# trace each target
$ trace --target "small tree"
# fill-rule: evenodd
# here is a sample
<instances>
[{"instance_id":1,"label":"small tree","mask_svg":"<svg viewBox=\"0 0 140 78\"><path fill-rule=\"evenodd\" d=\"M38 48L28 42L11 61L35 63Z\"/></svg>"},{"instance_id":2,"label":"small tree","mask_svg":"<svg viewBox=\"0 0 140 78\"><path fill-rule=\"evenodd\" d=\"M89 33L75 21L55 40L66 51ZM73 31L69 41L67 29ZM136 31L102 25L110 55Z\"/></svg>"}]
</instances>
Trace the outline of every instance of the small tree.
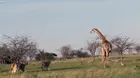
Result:
<instances>
[{"instance_id":1,"label":"small tree","mask_svg":"<svg viewBox=\"0 0 140 78\"><path fill-rule=\"evenodd\" d=\"M83 49L79 49L77 50L72 50L73 56L74 58L74 56L77 57L81 58L82 57L87 57L91 56L87 53L89 52L83 51Z\"/></svg>"},{"instance_id":2,"label":"small tree","mask_svg":"<svg viewBox=\"0 0 140 78\"><path fill-rule=\"evenodd\" d=\"M70 56L72 51L70 50L72 50L70 45L65 45L67 46L63 46L60 48L60 52L63 57L69 57Z\"/></svg>"},{"instance_id":3,"label":"small tree","mask_svg":"<svg viewBox=\"0 0 140 78\"><path fill-rule=\"evenodd\" d=\"M44 50L39 50L39 51L38 55L37 53L35 58L37 61L41 61L45 60L50 61L55 59L55 57L53 57L58 55L54 53L45 52Z\"/></svg>"},{"instance_id":4,"label":"small tree","mask_svg":"<svg viewBox=\"0 0 140 78\"><path fill-rule=\"evenodd\" d=\"M0 49L0 59L1 63L10 63L10 59L8 57L13 53L11 53L9 48L8 48L7 44L2 43Z\"/></svg>"},{"instance_id":5,"label":"small tree","mask_svg":"<svg viewBox=\"0 0 140 78\"><path fill-rule=\"evenodd\" d=\"M134 48L137 52L138 53L140 53L140 45L138 45Z\"/></svg>"},{"instance_id":6,"label":"small tree","mask_svg":"<svg viewBox=\"0 0 140 78\"><path fill-rule=\"evenodd\" d=\"M99 42L96 40L92 41L94 42L88 42L87 45L88 43L87 50L89 51L94 58L95 54L95 53L97 49L99 46Z\"/></svg>"}]
</instances>

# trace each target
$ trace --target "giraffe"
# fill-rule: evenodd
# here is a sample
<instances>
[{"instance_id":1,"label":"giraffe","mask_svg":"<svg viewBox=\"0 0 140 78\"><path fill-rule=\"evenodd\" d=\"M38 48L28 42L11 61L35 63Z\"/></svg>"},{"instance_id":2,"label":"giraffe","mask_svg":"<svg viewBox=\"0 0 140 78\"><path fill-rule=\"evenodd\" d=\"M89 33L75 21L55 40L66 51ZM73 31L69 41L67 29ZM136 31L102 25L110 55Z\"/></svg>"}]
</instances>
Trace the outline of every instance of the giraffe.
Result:
<instances>
[{"instance_id":1,"label":"giraffe","mask_svg":"<svg viewBox=\"0 0 140 78\"><path fill-rule=\"evenodd\" d=\"M106 38L97 28L93 28L90 32L90 33L95 32L96 32L99 37L102 41L101 45L102 57L102 63L104 64L104 68L106 64L106 60L108 60L109 54L110 53L112 49L112 45Z\"/></svg>"}]
</instances>

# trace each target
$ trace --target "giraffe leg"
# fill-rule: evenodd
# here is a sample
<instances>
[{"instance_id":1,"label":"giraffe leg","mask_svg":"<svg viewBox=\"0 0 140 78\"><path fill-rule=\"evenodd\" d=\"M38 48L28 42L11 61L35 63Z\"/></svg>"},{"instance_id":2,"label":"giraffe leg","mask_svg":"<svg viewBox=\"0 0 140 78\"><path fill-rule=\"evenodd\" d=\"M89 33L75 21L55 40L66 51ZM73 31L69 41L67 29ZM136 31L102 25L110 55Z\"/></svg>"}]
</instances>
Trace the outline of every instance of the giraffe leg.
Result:
<instances>
[{"instance_id":1,"label":"giraffe leg","mask_svg":"<svg viewBox=\"0 0 140 78\"><path fill-rule=\"evenodd\" d=\"M102 49L102 63L106 62L105 61L105 51L102 47L101 51Z\"/></svg>"},{"instance_id":2,"label":"giraffe leg","mask_svg":"<svg viewBox=\"0 0 140 78\"><path fill-rule=\"evenodd\" d=\"M105 52L106 52L106 60L108 64L109 61L109 50L107 48Z\"/></svg>"},{"instance_id":3,"label":"giraffe leg","mask_svg":"<svg viewBox=\"0 0 140 78\"><path fill-rule=\"evenodd\" d=\"M104 68L106 68L106 56L104 56L104 60L103 65L104 63Z\"/></svg>"},{"instance_id":4,"label":"giraffe leg","mask_svg":"<svg viewBox=\"0 0 140 78\"><path fill-rule=\"evenodd\" d=\"M104 66L105 69L106 67L106 53L103 47L102 49L102 62Z\"/></svg>"}]
</instances>

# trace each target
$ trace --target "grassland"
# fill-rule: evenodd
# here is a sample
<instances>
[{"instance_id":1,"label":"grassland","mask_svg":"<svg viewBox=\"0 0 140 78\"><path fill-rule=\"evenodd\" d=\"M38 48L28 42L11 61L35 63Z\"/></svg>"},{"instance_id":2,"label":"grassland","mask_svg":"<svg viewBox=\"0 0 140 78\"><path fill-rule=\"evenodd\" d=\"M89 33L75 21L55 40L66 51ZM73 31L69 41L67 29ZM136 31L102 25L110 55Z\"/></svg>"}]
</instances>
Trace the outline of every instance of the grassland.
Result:
<instances>
[{"instance_id":1,"label":"grassland","mask_svg":"<svg viewBox=\"0 0 140 78\"><path fill-rule=\"evenodd\" d=\"M0 64L0 78L140 78L140 68L135 66L138 65L140 66L140 55L126 55L125 54L124 59L125 66L121 66L120 63L115 64L114 62L110 62L108 68L104 68L102 64L100 63L101 61L100 57L97 57L95 61L96 62L91 63L92 58L85 58L81 60L84 61L84 64L82 64L80 63L81 59L73 59L61 61L53 61L50 66L51 71L42 71L41 68L41 63L39 62L33 62L29 64L26 68L24 73L20 72L18 72L12 75L9 71L9 65ZM110 57L113 59L113 58L115 59L114 57Z\"/></svg>"}]
</instances>

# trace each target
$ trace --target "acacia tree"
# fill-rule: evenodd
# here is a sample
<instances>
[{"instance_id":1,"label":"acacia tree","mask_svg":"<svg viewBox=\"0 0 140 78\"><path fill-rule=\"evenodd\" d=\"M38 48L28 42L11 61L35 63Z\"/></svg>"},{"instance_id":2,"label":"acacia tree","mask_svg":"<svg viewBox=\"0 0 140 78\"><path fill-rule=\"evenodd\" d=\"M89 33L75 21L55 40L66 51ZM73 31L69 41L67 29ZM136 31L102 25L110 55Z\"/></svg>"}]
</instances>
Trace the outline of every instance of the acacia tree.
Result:
<instances>
[{"instance_id":1,"label":"acacia tree","mask_svg":"<svg viewBox=\"0 0 140 78\"><path fill-rule=\"evenodd\" d=\"M8 36L4 36L5 40L6 38L6 44L5 42L6 46L5 49L7 47L8 50L6 51L9 51L8 55L10 52L10 56L9 54L11 60L17 62L18 62L24 58L22 57L28 57L32 56L32 59L34 55L35 56L36 51L37 53L37 46L36 42L32 40L28 37L24 36L16 36L13 38Z\"/></svg>"},{"instance_id":2,"label":"acacia tree","mask_svg":"<svg viewBox=\"0 0 140 78\"><path fill-rule=\"evenodd\" d=\"M0 63L5 63L7 60L9 64L10 63L7 57L11 55L12 54L6 44L2 43L4 44L1 44L0 51Z\"/></svg>"},{"instance_id":3,"label":"acacia tree","mask_svg":"<svg viewBox=\"0 0 140 78\"><path fill-rule=\"evenodd\" d=\"M82 47L81 49L76 50L72 50L73 58L75 56L76 57L80 57L78 58L85 57L89 57L91 56L87 53L89 52L84 51Z\"/></svg>"},{"instance_id":4,"label":"acacia tree","mask_svg":"<svg viewBox=\"0 0 140 78\"><path fill-rule=\"evenodd\" d=\"M38 51L40 52L36 54L35 59L38 61L44 61L45 60L50 61L55 59L56 58L54 57L58 55L54 53L45 52L44 50L39 49Z\"/></svg>"},{"instance_id":5,"label":"acacia tree","mask_svg":"<svg viewBox=\"0 0 140 78\"><path fill-rule=\"evenodd\" d=\"M130 37L117 36L115 37L111 40L111 41L113 45L115 51L116 50L121 56L123 53L124 52L126 52L124 51L129 50L133 48L134 44L133 40L130 39Z\"/></svg>"},{"instance_id":6,"label":"acacia tree","mask_svg":"<svg viewBox=\"0 0 140 78\"><path fill-rule=\"evenodd\" d=\"M87 50L88 50L94 58L95 54L95 53L97 49L99 46L99 42L96 40L95 40L91 42L87 42L88 46L87 45Z\"/></svg>"},{"instance_id":7,"label":"acacia tree","mask_svg":"<svg viewBox=\"0 0 140 78\"><path fill-rule=\"evenodd\" d=\"M66 46L63 46L60 48L60 52L62 56L63 57L67 58L68 57L71 55L72 49L70 45L64 45Z\"/></svg>"},{"instance_id":8,"label":"acacia tree","mask_svg":"<svg viewBox=\"0 0 140 78\"><path fill-rule=\"evenodd\" d=\"M140 53L140 45L137 45L137 47L136 45L134 49L138 52L136 53Z\"/></svg>"}]
</instances>

